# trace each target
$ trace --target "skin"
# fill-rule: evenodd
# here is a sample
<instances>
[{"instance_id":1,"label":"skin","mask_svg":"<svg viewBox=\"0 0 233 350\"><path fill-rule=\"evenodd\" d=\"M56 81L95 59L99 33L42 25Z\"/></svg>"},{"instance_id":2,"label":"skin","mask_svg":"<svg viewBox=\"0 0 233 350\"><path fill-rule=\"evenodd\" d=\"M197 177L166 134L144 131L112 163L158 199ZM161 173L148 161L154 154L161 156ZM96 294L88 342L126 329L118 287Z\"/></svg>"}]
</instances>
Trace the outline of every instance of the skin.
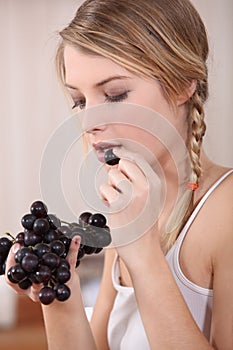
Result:
<instances>
[{"instance_id":1,"label":"skin","mask_svg":"<svg viewBox=\"0 0 233 350\"><path fill-rule=\"evenodd\" d=\"M116 250L120 258L121 283L126 286L133 286L140 314L152 349L159 349L202 350L207 349L230 350L233 346L233 302L232 298L233 280L232 268L233 262L233 238L232 234L233 220L233 176L229 176L214 192L206 202L185 237L180 256L180 265L186 277L194 283L205 288L213 288L214 294L213 314L211 332L211 344L207 341L196 325L172 276L160 244L161 232L168 217L170 208L166 205L174 200L175 169L170 158L165 156L164 149L157 149L152 141L148 142L148 134L142 131L135 133L135 128L131 126L127 128L111 125L89 129L87 135L90 144L122 137L138 140L151 149L162 162L166 175L169 196L160 220L139 239L125 246L106 250L104 271L99 294L94 310L90 329L82 303L79 278L74 268L79 244L77 237L72 242L69 258L72 268L72 277L69 283L71 290L71 298L63 304L56 302L48 306L42 306L50 350L65 348L70 350L77 349L96 349L105 350L109 349L107 341L107 326L109 317L116 295L111 279L111 269ZM190 89L176 98L177 112L176 114L164 97L158 82L139 77L103 57L86 55L67 45L65 52L66 82L67 88L77 108L89 108L106 102L106 96L122 95L126 91L130 91L123 101L151 108L160 113L177 129L185 142L187 137L187 126L186 99L195 91L195 82L191 84ZM110 208L121 194L117 187L122 179L130 183L133 189L132 204L128 214L133 216L135 206L144 202L148 195L148 185L144 174L135 162L122 158L119 165L113 168L107 167L109 181L100 187L100 194L105 202ZM198 189L195 193L195 203L197 203L208 189L227 169L212 163L202 150L201 155L203 175ZM37 301L38 287L35 286L24 292ZM7 269L14 263L12 251L8 258ZM118 78L105 83L99 84L113 76ZM120 214L116 214L114 220L120 220ZM149 164L153 170L153 162ZM18 292L17 287L12 286Z\"/></svg>"}]
</instances>

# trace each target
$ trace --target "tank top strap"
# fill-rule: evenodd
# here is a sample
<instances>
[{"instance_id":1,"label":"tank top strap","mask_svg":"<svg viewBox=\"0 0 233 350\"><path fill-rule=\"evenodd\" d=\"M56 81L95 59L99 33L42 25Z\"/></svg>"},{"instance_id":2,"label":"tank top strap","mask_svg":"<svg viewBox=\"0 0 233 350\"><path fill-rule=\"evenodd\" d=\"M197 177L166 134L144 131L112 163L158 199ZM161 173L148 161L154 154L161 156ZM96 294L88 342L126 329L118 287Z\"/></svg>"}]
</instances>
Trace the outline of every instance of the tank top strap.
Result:
<instances>
[{"instance_id":1,"label":"tank top strap","mask_svg":"<svg viewBox=\"0 0 233 350\"><path fill-rule=\"evenodd\" d=\"M190 227L200 210L203 206L206 201L216 188L232 173L233 173L233 169L231 169L221 176L209 189L204 195L200 201L197 205L187 221L180 234L177 240L177 242L180 246L182 243L182 242L186 235Z\"/></svg>"}]
</instances>

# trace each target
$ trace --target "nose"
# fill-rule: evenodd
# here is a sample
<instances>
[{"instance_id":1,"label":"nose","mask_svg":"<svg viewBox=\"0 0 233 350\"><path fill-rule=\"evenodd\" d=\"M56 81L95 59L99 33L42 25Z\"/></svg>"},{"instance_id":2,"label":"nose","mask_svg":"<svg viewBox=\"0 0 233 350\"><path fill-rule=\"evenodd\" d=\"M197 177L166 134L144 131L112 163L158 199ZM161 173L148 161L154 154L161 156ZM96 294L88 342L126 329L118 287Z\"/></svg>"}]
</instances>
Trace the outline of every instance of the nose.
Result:
<instances>
[{"instance_id":1,"label":"nose","mask_svg":"<svg viewBox=\"0 0 233 350\"><path fill-rule=\"evenodd\" d=\"M100 133L106 130L108 121L107 115L109 115L110 114L106 113L106 108L104 104L100 104L90 105L89 103L88 107L86 104L86 109L82 111L80 115L81 119L82 130L86 133L96 135L94 134Z\"/></svg>"}]
</instances>

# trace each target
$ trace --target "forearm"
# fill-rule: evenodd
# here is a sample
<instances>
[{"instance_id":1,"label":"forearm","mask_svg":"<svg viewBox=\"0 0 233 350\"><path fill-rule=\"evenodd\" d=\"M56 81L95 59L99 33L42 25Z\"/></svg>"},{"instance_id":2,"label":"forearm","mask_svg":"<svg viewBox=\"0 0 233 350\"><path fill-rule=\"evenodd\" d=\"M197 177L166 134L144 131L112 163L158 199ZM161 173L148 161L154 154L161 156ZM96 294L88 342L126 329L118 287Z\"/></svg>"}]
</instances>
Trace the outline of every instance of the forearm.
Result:
<instances>
[{"instance_id":1,"label":"forearm","mask_svg":"<svg viewBox=\"0 0 233 350\"><path fill-rule=\"evenodd\" d=\"M46 332L48 345L48 350L59 350L63 349L70 350L96 350L94 339L87 319L80 292L77 292L75 296L73 294L70 299L63 303L59 302L55 302L47 306L42 306Z\"/></svg>"},{"instance_id":2,"label":"forearm","mask_svg":"<svg viewBox=\"0 0 233 350\"><path fill-rule=\"evenodd\" d=\"M208 350L213 349L208 342L197 326L174 280L169 267L163 255L162 251L158 248L156 254L150 255L150 258L134 267L130 270L140 314L150 343L151 349L157 348L163 350L169 349L190 350Z\"/></svg>"}]
</instances>

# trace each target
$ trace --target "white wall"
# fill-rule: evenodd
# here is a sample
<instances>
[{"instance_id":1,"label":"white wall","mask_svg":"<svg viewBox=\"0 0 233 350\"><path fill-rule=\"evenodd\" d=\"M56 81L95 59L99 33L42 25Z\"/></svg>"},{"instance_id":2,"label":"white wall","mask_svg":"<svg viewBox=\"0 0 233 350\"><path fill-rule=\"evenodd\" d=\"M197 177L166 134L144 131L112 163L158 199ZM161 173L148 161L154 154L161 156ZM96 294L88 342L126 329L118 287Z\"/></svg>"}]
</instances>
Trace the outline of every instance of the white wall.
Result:
<instances>
[{"instance_id":1,"label":"white wall","mask_svg":"<svg viewBox=\"0 0 233 350\"><path fill-rule=\"evenodd\" d=\"M54 54L57 41L56 32L68 23L81 1L75 0L0 0L1 45L0 86L0 235L7 230L15 234L20 228L20 218L28 209L29 204L34 200L40 197L39 172L41 159L44 147L53 131L70 113L65 99L57 81L54 66ZM210 75L211 91L207 110L208 132L206 143L206 147L211 158L225 165L233 166L233 120L231 110L233 78L233 41L232 37L233 27L232 15L233 11L233 0L193 0L206 22L209 34L211 51L210 62ZM0 304L1 314L4 306Z\"/></svg>"}]
</instances>

